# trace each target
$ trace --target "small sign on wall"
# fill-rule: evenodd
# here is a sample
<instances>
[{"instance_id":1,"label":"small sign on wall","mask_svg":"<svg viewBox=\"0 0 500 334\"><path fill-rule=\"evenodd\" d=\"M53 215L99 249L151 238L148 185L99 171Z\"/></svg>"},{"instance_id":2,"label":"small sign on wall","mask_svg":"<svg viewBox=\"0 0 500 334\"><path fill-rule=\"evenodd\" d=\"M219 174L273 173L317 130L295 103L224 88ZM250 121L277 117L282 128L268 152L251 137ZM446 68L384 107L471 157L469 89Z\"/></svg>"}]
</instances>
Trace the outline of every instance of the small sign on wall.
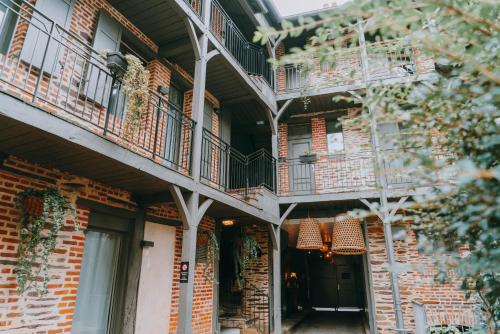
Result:
<instances>
[{"instance_id":1,"label":"small sign on wall","mask_svg":"<svg viewBox=\"0 0 500 334\"><path fill-rule=\"evenodd\" d=\"M180 267L180 283L188 283L189 266L189 262L185 261L187 262L181 262Z\"/></svg>"}]
</instances>

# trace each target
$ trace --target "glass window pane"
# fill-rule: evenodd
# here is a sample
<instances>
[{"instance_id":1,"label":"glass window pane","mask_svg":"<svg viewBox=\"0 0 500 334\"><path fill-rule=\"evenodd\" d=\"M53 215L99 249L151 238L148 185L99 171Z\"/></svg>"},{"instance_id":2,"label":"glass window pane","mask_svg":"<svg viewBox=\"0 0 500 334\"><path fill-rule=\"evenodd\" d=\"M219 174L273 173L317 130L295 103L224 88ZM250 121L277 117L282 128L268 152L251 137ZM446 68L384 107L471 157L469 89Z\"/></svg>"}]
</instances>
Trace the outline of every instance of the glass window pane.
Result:
<instances>
[{"instance_id":1,"label":"glass window pane","mask_svg":"<svg viewBox=\"0 0 500 334\"><path fill-rule=\"evenodd\" d=\"M83 262L81 272L74 317L72 333L85 334L104 334L108 333L108 325L118 264L119 252L122 239L122 235L89 230L86 235Z\"/></svg>"},{"instance_id":2,"label":"glass window pane","mask_svg":"<svg viewBox=\"0 0 500 334\"><path fill-rule=\"evenodd\" d=\"M334 154L343 153L344 151L344 143L342 131L338 133L331 133L327 134L327 138L328 150L329 154Z\"/></svg>"},{"instance_id":3,"label":"glass window pane","mask_svg":"<svg viewBox=\"0 0 500 334\"><path fill-rule=\"evenodd\" d=\"M327 136L328 154L338 154L344 152L344 141L342 127L342 123L337 119L331 119L326 121L326 127Z\"/></svg>"}]
</instances>

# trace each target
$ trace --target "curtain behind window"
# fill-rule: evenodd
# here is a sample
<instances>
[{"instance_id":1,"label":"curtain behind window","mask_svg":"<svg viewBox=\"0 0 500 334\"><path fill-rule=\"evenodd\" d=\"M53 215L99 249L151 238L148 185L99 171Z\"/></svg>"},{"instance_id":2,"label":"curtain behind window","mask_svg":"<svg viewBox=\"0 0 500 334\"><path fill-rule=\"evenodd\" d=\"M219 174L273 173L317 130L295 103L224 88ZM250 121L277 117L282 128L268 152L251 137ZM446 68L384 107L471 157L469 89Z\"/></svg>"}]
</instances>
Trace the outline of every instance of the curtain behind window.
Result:
<instances>
[{"instance_id":1,"label":"curtain behind window","mask_svg":"<svg viewBox=\"0 0 500 334\"><path fill-rule=\"evenodd\" d=\"M73 328L72 333L85 334L108 334L109 320L113 298L114 287L117 274L120 247L123 240L123 235L96 231L88 230L86 236L83 262L81 272L76 305L74 315Z\"/></svg>"}]
</instances>

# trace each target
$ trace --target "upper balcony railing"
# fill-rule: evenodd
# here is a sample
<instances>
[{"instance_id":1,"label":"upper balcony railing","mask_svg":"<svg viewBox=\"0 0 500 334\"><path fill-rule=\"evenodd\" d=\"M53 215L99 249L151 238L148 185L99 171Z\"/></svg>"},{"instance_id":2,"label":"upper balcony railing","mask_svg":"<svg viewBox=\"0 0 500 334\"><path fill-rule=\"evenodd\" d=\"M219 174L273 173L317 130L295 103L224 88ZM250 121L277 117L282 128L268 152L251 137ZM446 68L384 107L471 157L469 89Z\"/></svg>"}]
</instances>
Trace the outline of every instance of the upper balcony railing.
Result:
<instances>
[{"instance_id":1,"label":"upper balcony railing","mask_svg":"<svg viewBox=\"0 0 500 334\"><path fill-rule=\"evenodd\" d=\"M37 10L28 1L2 0L2 4L7 8L2 24L5 31L10 32L10 36L4 37L8 43L0 43L4 47L0 51L0 90L19 97L59 117L107 138L124 147L186 175L190 174L191 166L191 144L194 122L173 106L161 95L151 91L138 128L133 135L125 135L124 130L127 111L127 98L121 88L121 82L113 77L106 65L106 61L94 50L77 36L62 27ZM10 28L5 28L9 23L13 23Z\"/></svg>"},{"instance_id":2,"label":"upper balcony railing","mask_svg":"<svg viewBox=\"0 0 500 334\"><path fill-rule=\"evenodd\" d=\"M281 80L278 85L279 93L285 93L334 87L346 87L364 84L363 67L361 55L362 51L360 47L338 49L334 54L332 63L315 61L312 69L306 72L298 66L292 65L286 65L278 69L278 76ZM399 40L372 43L366 44L367 58L367 81L371 82L413 77L430 72L433 68L433 61L421 53L419 49L406 44Z\"/></svg>"},{"instance_id":3,"label":"upper balcony railing","mask_svg":"<svg viewBox=\"0 0 500 334\"><path fill-rule=\"evenodd\" d=\"M248 42L245 37L222 7L216 0L212 0L211 5L210 26L210 30L219 41L233 56L248 74L263 77L272 88L274 88L274 73L271 65L268 61L263 49L259 46Z\"/></svg>"},{"instance_id":4,"label":"upper balcony railing","mask_svg":"<svg viewBox=\"0 0 500 334\"><path fill-rule=\"evenodd\" d=\"M212 187L243 199L246 199L251 189L256 188L263 187L275 193L276 191L276 178L275 174L276 166L276 161L268 151L262 149L246 156L231 146L209 131L204 128L202 143L201 168L201 178L203 182Z\"/></svg>"},{"instance_id":5,"label":"upper balcony railing","mask_svg":"<svg viewBox=\"0 0 500 334\"><path fill-rule=\"evenodd\" d=\"M377 165L373 151L358 151L360 152L320 156L313 160L304 160L304 158L279 158L278 167L279 196L309 195L371 191L376 191L378 184L376 172ZM443 182L450 179L450 175L438 175L434 173L429 174L415 166L409 166L408 161L412 153L403 149L381 151L383 171L389 189L398 189L411 187L428 186L437 180ZM436 150L432 153L433 159L443 161L449 156Z\"/></svg>"}]
</instances>

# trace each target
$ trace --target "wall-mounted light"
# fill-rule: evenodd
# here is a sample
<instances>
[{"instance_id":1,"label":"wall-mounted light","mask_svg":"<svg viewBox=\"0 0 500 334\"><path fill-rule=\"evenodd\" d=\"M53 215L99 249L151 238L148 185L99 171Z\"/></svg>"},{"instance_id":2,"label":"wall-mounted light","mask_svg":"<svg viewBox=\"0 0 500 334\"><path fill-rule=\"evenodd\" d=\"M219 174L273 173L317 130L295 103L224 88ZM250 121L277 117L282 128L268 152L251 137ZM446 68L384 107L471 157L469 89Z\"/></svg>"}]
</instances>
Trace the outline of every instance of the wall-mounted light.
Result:
<instances>
[{"instance_id":1,"label":"wall-mounted light","mask_svg":"<svg viewBox=\"0 0 500 334\"><path fill-rule=\"evenodd\" d=\"M235 221L231 219L224 219L226 220L222 220L222 224L225 226L233 226L235 223Z\"/></svg>"},{"instance_id":2,"label":"wall-mounted light","mask_svg":"<svg viewBox=\"0 0 500 334\"><path fill-rule=\"evenodd\" d=\"M260 125L264 125L264 121L263 120L260 120L256 121L256 124L260 126Z\"/></svg>"}]
</instances>

